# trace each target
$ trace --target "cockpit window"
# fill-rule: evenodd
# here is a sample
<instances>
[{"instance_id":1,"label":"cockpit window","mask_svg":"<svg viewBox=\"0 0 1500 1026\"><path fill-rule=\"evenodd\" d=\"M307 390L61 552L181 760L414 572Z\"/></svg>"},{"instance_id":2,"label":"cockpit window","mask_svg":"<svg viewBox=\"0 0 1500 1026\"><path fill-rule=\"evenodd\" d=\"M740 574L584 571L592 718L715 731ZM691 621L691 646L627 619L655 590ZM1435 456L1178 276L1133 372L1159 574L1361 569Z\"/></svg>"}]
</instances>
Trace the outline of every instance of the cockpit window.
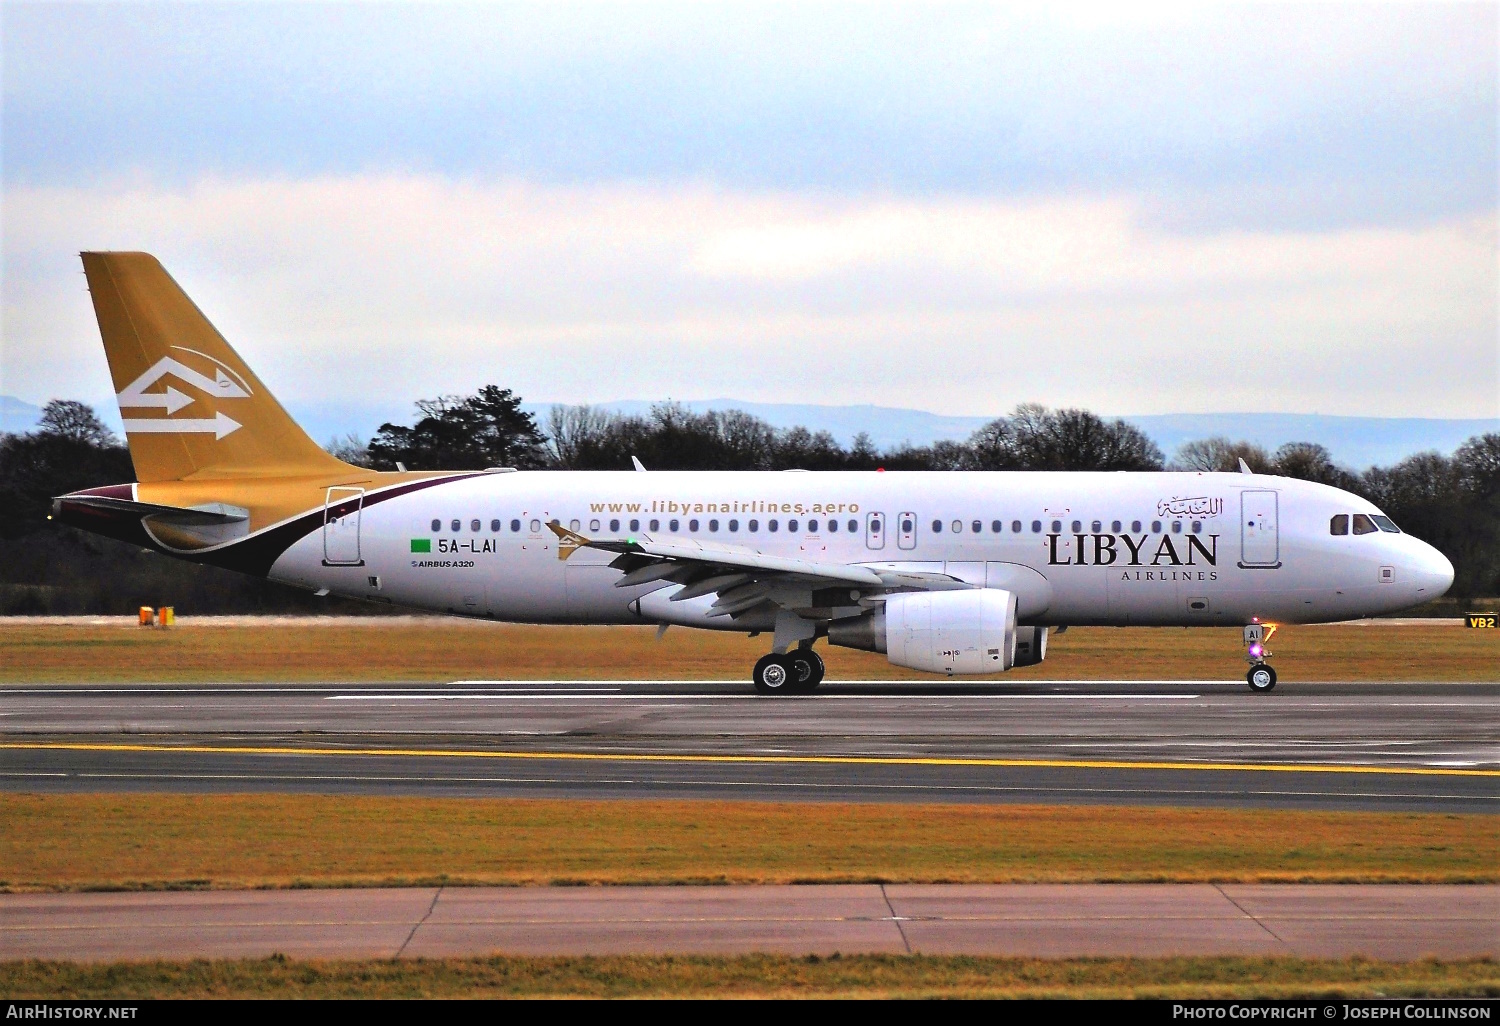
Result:
<instances>
[{"instance_id":1,"label":"cockpit window","mask_svg":"<svg viewBox=\"0 0 1500 1026\"><path fill-rule=\"evenodd\" d=\"M1349 514L1339 514L1332 517L1330 523L1330 534L1336 536L1344 536L1349 534Z\"/></svg>"},{"instance_id":2,"label":"cockpit window","mask_svg":"<svg viewBox=\"0 0 1500 1026\"><path fill-rule=\"evenodd\" d=\"M1354 514L1352 521L1352 532L1356 535L1361 535L1378 532L1378 529L1372 521L1370 517L1364 514Z\"/></svg>"},{"instance_id":3,"label":"cockpit window","mask_svg":"<svg viewBox=\"0 0 1500 1026\"><path fill-rule=\"evenodd\" d=\"M1400 530L1389 517L1382 515L1372 515L1372 519L1381 531L1389 533L1401 533Z\"/></svg>"}]
</instances>

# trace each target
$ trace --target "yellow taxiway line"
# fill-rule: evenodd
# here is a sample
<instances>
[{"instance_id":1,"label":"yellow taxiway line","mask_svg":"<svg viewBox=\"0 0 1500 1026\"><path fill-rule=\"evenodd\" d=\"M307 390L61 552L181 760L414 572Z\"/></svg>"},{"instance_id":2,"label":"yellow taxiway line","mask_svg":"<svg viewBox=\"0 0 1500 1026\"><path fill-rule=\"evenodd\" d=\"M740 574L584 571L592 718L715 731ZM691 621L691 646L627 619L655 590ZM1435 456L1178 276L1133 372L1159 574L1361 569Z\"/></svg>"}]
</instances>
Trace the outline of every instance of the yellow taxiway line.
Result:
<instances>
[{"instance_id":1,"label":"yellow taxiway line","mask_svg":"<svg viewBox=\"0 0 1500 1026\"><path fill-rule=\"evenodd\" d=\"M527 752L453 749L365 748L309 748L278 746L256 746L11 742L0 742L0 750L46 750L91 752L223 754L295 756L323 755L566 761L812 765L855 765L1204 771L1361 774L1413 776L1500 777L1500 770L1432 767L1386 767L1340 764L1311 764L1097 760L787 755L726 755L679 753L596 753L541 751Z\"/></svg>"}]
</instances>

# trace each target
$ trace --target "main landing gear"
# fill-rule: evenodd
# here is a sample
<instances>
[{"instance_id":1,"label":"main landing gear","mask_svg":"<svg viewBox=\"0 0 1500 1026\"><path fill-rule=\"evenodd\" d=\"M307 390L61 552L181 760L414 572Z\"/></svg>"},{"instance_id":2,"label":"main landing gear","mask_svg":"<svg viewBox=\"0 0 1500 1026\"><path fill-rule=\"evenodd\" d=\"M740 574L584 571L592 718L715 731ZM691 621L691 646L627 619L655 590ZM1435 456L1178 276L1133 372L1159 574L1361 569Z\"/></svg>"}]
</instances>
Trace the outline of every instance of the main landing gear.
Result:
<instances>
[{"instance_id":1,"label":"main landing gear","mask_svg":"<svg viewBox=\"0 0 1500 1026\"><path fill-rule=\"evenodd\" d=\"M763 657L757 662L752 675L752 681L758 693L770 695L810 693L822 682L826 667L820 656L810 648L798 648L781 655L773 653Z\"/></svg>"},{"instance_id":2,"label":"main landing gear","mask_svg":"<svg viewBox=\"0 0 1500 1026\"><path fill-rule=\"evenodd\" d=\"M1263 693L1271 691L1277 683L1277 673L1267 662L1273 654L1265 647L1277 629L1277 625L1271 624L1254 623L1244 627L1243 638L1247 648L1247 661L1252 665L1246 675L1246 679L1252 691Z\"/></svg>"}]
</instances>

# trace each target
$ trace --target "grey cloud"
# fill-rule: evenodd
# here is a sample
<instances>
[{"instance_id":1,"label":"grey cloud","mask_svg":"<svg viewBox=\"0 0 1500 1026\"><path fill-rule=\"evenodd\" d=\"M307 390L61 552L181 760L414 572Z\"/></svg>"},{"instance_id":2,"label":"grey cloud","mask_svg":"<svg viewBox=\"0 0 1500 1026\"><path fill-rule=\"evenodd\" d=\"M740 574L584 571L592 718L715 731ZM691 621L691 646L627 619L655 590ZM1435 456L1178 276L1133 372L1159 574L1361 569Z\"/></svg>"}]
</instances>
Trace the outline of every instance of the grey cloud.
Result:
<instances>
[{"instance_id":1,"label":"grey cloud","mask_svg":"<svg viewBox=\"0 0 1500 1026\"><path fill-rule=\"evenodd\" d=\"M520 177L552 182L707 181L734 188L980 193L1131 190L1158 194L1161 220L1191 231L1260 217L1259 227L1394 223L1491 208L1495 204L1496 6L1488 4L1219 6L1097 23L1098 8L1062 8L1055 17L987 7L690 6L110 5L4 5L5 177L11 183L83 182L137 170L157 180L190 181L205 173L306 175L381 170ZM1321 183L1333 202L1305 202L1308 182Z\"/></svg>"}]
</instances>

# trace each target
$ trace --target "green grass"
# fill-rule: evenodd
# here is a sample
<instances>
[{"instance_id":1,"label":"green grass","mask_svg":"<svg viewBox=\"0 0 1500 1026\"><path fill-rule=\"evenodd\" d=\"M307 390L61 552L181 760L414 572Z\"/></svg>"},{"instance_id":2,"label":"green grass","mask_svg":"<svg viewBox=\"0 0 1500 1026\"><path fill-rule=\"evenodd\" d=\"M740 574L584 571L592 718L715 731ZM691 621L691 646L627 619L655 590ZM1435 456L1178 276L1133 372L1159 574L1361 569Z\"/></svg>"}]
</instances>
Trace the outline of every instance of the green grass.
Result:
<instances>
[{"instance_id":1,"label":"green grass","mask_svg":"<svg viewBox=\"0 0 1500 1026\"><path fill-rule=\"evenodd\" d=\"M1247 809L637 800L594 801L295 795L0 794L0 887L11 890L63 890L463 884L608 884L870 882L1493 882L1500 879L1500 816Z\"/></svg>"},{"instance_id":2,"label":"green grass","mask_svg":"<svg viewBox=\"0 0 1500 1026\"><path fill-rule=\"evenodd\" d=\"M267 959L158 961L100 964L30 961L0 963L0 991L9 999L253 998L708 997L1091 997L1095 998L1414 997L1500 997L1500 968L1492 959L1398 962L1259 957L1042 959L896 955L806 956L745 955L733 956L494 957L409 960L305 961L276 956Z\"/></svg>"}]
</instances>

